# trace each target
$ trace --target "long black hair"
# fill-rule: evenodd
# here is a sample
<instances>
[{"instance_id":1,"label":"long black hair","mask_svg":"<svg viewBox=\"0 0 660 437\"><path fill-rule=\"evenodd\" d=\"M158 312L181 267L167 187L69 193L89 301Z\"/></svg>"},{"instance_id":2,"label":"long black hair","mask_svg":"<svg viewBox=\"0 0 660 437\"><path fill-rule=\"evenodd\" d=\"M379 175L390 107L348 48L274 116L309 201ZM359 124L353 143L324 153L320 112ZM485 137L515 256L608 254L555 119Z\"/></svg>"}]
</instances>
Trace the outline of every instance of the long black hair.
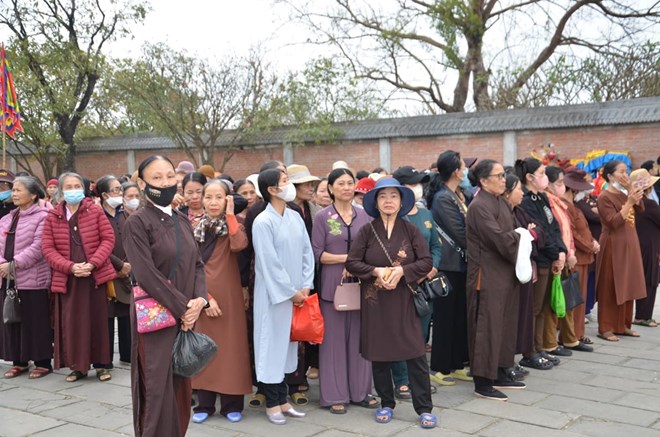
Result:
<instances>
[{"instance_id":1,"label":"long black hair","mask_svg":"<svg viewBox=\"0 0 660 437\"><path fill-rule=\"evenodd\" d=\"M460 153L452 150L448 150L439 154L435 164L438 172L432 176L427 188L425 198L427 207L431 208L433 199L437 191L450 179L452 174L457 170L461 168L461 158Z\"/></svg>"},{"instance_id":2,"label":"long black hair","mask_svg":"<svg viewBox=\"0 0 660 437\"><path fill-rule=\"evenodd\" d=\"M527 157L529 158L515 160L514 169L515 173L525 186L528 182L526 177L529 173L533 175L542 165L542 161L532 157Z\"/></svg>"},{"instance_id":3,"label":"long black hair","mask_svg":"<svg viewBox=\"0 0 660 437\"><path fill-rule=\"evenodd\" d=\"M270 193L268 191L268 187L276 187L279 185L279 181L283 173L281 170L275 168L273 169L269 169L259 173L258 180L259 191L261 192L263 199L266 203L270 203L271 197Z\"/></svg>"}]
</instances>

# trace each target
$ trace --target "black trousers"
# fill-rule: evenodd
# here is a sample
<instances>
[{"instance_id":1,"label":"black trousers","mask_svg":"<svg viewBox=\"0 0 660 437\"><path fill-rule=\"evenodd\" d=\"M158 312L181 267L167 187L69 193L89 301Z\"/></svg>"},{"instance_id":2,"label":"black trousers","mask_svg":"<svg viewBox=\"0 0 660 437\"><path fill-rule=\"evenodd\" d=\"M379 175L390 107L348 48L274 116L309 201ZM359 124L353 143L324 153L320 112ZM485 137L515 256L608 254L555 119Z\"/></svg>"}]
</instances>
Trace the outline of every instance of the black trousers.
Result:
<instances>
[{"instance_id":1,"label":"black trousers","mask_svg":"<svg viewBox=\"0 0 660 437\"><path fill-rule=\"evenodd\" d=\"M34 361L34 363L35 367L39 367L46 368L52 370L51 360L50 359L46 359L44 360L40 360ZM27 362L13 361L13 366L22 367L27 367L29 366L29 362Z\"/></svg>"},{"instance_id":2,"label":"black trousers","mask_svg":"<svg viewBox=\"0 0 660 437\"><path fill-rule=\"evenodd\" d=\"M266 404L267 408L271 408L286 404L287 400L288 390L286 382L282 382L277 384L270 384L262 383L263 392L266 397Z\"/></svg>"},{"instance_id":3,"label":"black trousers","mask_svg":"<svg viewBox=\"0 0 660 437\"><path fill-rule=\"evenodd\" d=\"M453 290L447 297L434 299L433 318L433 329L431 361L430 367L432 371L448 374L457 369L462 369L469 360L467 329L467 318L466 273L456 272L445 272Z\"/></svg>"},{"instance_id":4,"label":"black trousers","mask_svg":"<svg viewBox=\"0 0 660 437\"><path fill-rule=\"evenodd\" d=\"M433 407L432 401L429 375L426 355L421 356L413 359L406 360L408 370L409 386L411 391L413 406L417 414L430 413ZM391 362L381 362L373 361L372 366L374 385L377 393L381 400L381 407L395 408L396 403L394 393L394 388L391 369Z\"/></svg>"},{"instance_id":5,"label":"black trousers","mask_svg":"<svg viewBox=\"0 0 660 437\"><path fill-rule=\"evenodd\" d=\"M198 404L194 409L194 413L207 413L212 416L216 411L215 405L217 396L220 396L221 408L219 413L225 416L232 412L242 412L244 407L244 395L239 395L219 394L211 391L203 390L197 390Z\"/></svg>"},{"instance_id":6,"label":"black trousers","mask_svg":"<svg viewBox=\"0 0 660 437\"><path fill-rule=\"evenodd\" d=\"M117 317L117 323L118 341L120 361L127 363L131 363L131 341L130 316L124 317ZM112 362L114 354L114 318L109 318L108 323L109 343L111 362Z\"/></svg>"}]
</instances>

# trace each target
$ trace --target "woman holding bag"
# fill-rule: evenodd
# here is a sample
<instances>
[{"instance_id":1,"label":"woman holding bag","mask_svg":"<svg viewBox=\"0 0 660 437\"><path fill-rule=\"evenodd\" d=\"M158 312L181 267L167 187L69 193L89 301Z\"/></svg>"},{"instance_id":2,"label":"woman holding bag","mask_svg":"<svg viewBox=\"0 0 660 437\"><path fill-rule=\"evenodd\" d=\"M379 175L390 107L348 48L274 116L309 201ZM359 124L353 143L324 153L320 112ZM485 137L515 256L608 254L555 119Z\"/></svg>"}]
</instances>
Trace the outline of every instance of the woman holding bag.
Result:
<instances>
[{"instance_id":1,"label":"woman holding bag","mask_svg":"<svg viewBox=\"0 0 660 437\"><path fill-rule=\"evenodd\" d=\"M207 305L204 269L190 223L185 215L172 210L171 203L177 190L175 169L170 160L162 156L154 155L145 159L138 167L138 183L145 195L145 206L132 213L126 221L123 236L124 248L132 268L135 279L142 289L169 311L171 317L179 321L183 330L191 329L197 320L203 308ZM132 339L131 372L134 430L137 437L181 437L185 435L190 417L192 392L190 379L172 374L172 349L178 330L176 325L151 332L138 333L135 309L131 309Z\"/></svg>"},{"instance_id":2,"label":"woman holding bag","mask_svg":"<svg viewBox=\"0 0 660 437\"><path fill-rule=\"evenodd\" d=\"M322 407L329 407L330 412L336 414L346 413L349 402L369 408L377 406L377 400L370 395L372 380L371 364L360 355L359 347L360 339L360 310L337 311L333 303L335 291L343 278L349 278L344 266L348 252L358 232L370 219L363 209L354 207L352 203L355 185L353 174L348 169L340 168L332 171L328 178L328 187L334 203L318 212L315 219L312 235L312 245L317 262L320 266L320 304L326 329L324 339L319 349L320 355L320 403Z\"/></svg>"}]
</instances>

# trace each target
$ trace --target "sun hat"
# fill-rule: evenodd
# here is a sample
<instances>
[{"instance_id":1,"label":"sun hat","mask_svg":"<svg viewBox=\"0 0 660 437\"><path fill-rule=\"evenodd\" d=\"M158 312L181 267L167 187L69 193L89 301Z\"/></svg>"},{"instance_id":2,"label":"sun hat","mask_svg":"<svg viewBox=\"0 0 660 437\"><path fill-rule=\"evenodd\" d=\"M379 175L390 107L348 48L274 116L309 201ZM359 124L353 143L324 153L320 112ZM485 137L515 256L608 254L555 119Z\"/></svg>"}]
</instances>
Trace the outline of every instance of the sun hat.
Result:
<instances>
[{"instance_id":1,"label":"sun hat","mask_svg":"<svg viewBox=\"0 0 660 437\"><path fill-rule=\"evenodd\" d=\"M652 176L647 170L642 168L631 172L630 177L630 181L632 186L636 186L638 184L645 190L654 185L660 178L660 177L656 176Z\"/></svg>"},{"instance_id":2,"label":"sun hat","mask_svg":"<svg viewBox=\"0 0 660 437\"><path fill-rule=\"evenodd\" d=\"M415 185L421 183L426 183L430 180L430 176L426 173L420 172L411 166L402 166L397 169L391 176L404 185Z\"/></svg>"},{"instance_id":3,"label":"sun hat","mask_svg":"<svg viewBox=\"0 0 660 437\"><path fill-rule=\"evenodd\" d=\"M365 194L374 188L376 184L376 181L370 178L366 177L367 178L363 178L358 181L355 187L354 192L357 193Z\"/></svg>"},{"instance_id":4,"label":"sun hat","mask_svg":"<svg viewBox=\"0 0 660 437\"><path fill-rule=\"evenodd\" d=\"M191 173L195 171L194 165L189 161L184 160L184 161L179 162L175 170L176 173Z\"/></svg>"},{"instance_id":5,"label":"sun hat","mask_svg":"<svg viewBox=\"0 0 660 437\"><path fill-rule=\"evenodd\" d=\"M0 169L0 182L4 182L12 184L15 178L15 174L10 171L5 169Z\"/></svg>"},{"instance_id":6,"label":"sun hat","mask_svg":"<svg viewBox=\"0 0 660 437\"><path fill-rule=\"evenodd\" d=\"M397 214L397 217L402 217L408 214L415 204L415 197L413 191L410 189L401 185L396 179L389 177L384 177L375 183L375 187L364 195L363 202L363 206L368 215L375 218L380 214L377 208L377 203L376 199L379 191L385 188L396 188L400 192L401 198L401 207Z\"/></svg>"},{"instance_id":7,"label":"sun hat","mask_svg":"<svg viewBox=\"0 0 660 437\"><path fill-rule=\"evenodd\" d=\"M289 181L295 184L300 184L310 182L320 181L320 178L312 175L309 170L305 165L293 164L287 167L287 173Z\"/></svg>"},{"instance_id":8,"label":"sun hat","mask_svg":"<svg viewBox=\"0 0 660 437\"><path fill-rule=\"evenodd\" d=\"M586 172L582 170L576 169L572 169L565 172L564 179L564 183L566 187L572 190L580 192L594 189L594 186L585 181Z\"/></svg>"},{"instance_id":9,"label":"sun hat","mask_svg":"<svg viewBox=\"0 0 660 437\"><path fill-rule=\"evenodd\" d=\"M246 180L252 184L258 197L263 198L260 191L258 187L258 178L259 174L255 173L250 175L246 177Z\"/></svg>"}]
</instances>

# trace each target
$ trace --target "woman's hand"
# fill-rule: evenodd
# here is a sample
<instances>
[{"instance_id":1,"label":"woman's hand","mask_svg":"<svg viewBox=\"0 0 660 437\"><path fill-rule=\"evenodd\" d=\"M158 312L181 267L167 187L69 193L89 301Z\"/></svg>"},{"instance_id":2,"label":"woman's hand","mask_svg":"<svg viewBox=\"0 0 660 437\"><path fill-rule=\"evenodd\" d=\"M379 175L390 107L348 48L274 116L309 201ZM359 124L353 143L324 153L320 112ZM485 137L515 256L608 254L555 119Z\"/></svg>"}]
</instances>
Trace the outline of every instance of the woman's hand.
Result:
<instances>
[{"instance_id":1,"label":"woman's hand","mask_svg":"<svg viewBox=\"0 0 660 437\"><path fill-rule=\"evenodd\" d=\"M404 275L403 267L399 266L395 266L397 267L392 268L392 272L388 279L384 282L384 288L390 290L394 290L397 286L400 280Z\"/></svg>"},{"instance_id":2,"label":"woman's hand","mask_svg":"<svg viewBox=\"0 0 660 437\"><path fill-rule=\"evenodd\" d=\"M529 223L527 229L530 231L536 228L536 227L535 223Z\"/></svg>"},{"instance_id":3,"label":"woman's hand","mask_svg":"<svg viewBox=\"0 0 660 437\"><path fill-rule=\"evenodd\" d=\"M631 207L639 203L643 196L643 190L640 188L633 188L629 193L627 200L627 202Z\"/></svg>"},{"instance_id":4,"label":"woman's hand","mask_svg":"<svg viewBox=\"0 0 660 437\"><path fill-rule=\"evenodd\" d=\"M210 307L204 310L207 316L213 318L217 317L222 316L222 312L218 305L217 301L215 299L211 298L209 302Z\"/></svg>"},{"instance_id":5,"label":"woman's hand","mask_svg":"<svg viewBox=\"0 0 660 437\"><path fill-rule=\"evenodd\" d=\"M249 294L248 287L242 287L242 293L245 307L245 311L249 309L250 302L250 298Z\"/></svg>"},{"instance_id":6,"label":"woman's hand","mask_svg":"<svg viewBox=\"0 0 660 437\"><path fill-rule=\"evenodd\" d=\"M344 268L342 274L342 279L347 279L353 276Z\"/></svg>"},{"instance_id":7,"label":"woman's hand","mask_svg":"<svg viewBox=\"0 0 660 437\"><path fill-rule=\"evenodd\" d=\"M391 274L391 269L387 267L377 267L373 269L372 275L376 277L375 285L380 288L385 288L385 283Z\"/></svg>"},{"instance_id":8,"label":"woman's hand","mask_svg":"<svg viewBox=\"0 0 660 437\"><path fill-rule=\"evenodd\" d=\"M5 278L6 278L9 276L10 272L10 262L7 262L0 264L0 277Z\"/></svg>"},{"instance_id":9,"label":"woman's hand","mask_svg":"<svg viewBox=\"0 0 660 437\"><path fill-rule=\"evenodd\" d=\"M74 276L79 277L87 277L91 275L91 270L87 265L87 263L74 263L72 267L71 268L71 272Z\"/></svg>"},{"instance_id":10,"label":"woman's hand","mask_svg":"<svg viewBox=\"0 0 660 437\"><path fill-rule=\"evenodd\" d=\"M572 255L568 257L567 261L567 265L570 270L572 270L575 266L577 263L577 258L573 255Z\"/></svg>"},{"instance_id":11,"label":"woman's hand","mask_svg":"<svg viewBox=\"0 0 660 437\"><path fill-rule=\"evenodd\" d=\"M225 213L229 215L234 215L234 200L232 195L228 195L226 198L226 202Z\"/></svg>"},{"instance_id":12,"label":"woman's hand","mask_svg":"<svg viewBox=\"0 0 660 437\"><path fill-rule=\"evenodd\" d=\"M592 245L592 250L594 254L597 254L600 250L600 246L598 242L594 239Z\"/></svg>"},{"instance_id":13,"label":"woman's hand","mask_svg":"<svg viewBox=\"0 0 660 437\"><path fill-rule=\"evenodd\" d=\"M298 290L290 299L296 307L297 306L302 306L306 298L306 297L301 290Z\"/></svg>"},{"instance_id":14,"label":"woman's hand","mask_svg":"<svg viewBox=\"0 0 660 437\"><path fill-rule=\"evenodd\" d=\"M118 272L118 276L122 278L128 277L131 271L131 266L129 263L125 262L122 267L120 271Z\"/></svg>"},{"instance_id":15,"label":"woman's hand","mask_svg":"<svg viewBox=\"0 0 660 437\"><path fill-rule=\"evenodd\" d=\"M430 280L434 278L437 274L438 272L437 268L433 267L430 272L426 275L425 279L429 279Z\"/></svg>"},{"instance_id":16,"label":"woman's hand","mask_svg":"<svg viewBox=\"0 0 660 437\"><path fill-rule=\"evenodd\" d=\"M201 298L190 299L187 305L188 310L184 314L181 318L182 324L182 329L185 331L192 328L198 319L202 309L205 305L205 300Z\"/></svg>"}]
</instances>

